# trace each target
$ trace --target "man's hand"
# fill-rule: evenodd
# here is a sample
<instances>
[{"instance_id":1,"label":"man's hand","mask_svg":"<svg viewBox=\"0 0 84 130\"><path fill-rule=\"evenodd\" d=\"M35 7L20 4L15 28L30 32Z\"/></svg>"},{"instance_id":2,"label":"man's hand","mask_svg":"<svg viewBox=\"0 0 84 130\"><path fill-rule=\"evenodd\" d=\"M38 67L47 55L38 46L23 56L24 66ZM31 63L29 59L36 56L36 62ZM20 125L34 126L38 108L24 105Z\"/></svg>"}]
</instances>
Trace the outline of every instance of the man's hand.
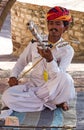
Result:
<instances>
[{"instance_id":1,"label":"man's hand","mask_svg":"<svg viewBox=\"0 0 84 130\"><path fill-rule=\"evenodd\" d=\"M11 87L15 85L18 85L18 81L16 77L10 77L8 83L9 83L9 87L10 85Z\"/></svg>"},{"instance_id":2,"label":"man's hand","mask_svg":"<svg viewBox=\"0 0 84 130\"><path fill-rule=\"evenodd\" d=\"M45 49L36 48L38 49L38 53L44 58L45 58L47 62L51 62L53 60L53 56L51 50L49 48Z\"/></svg>"}]
</instances>

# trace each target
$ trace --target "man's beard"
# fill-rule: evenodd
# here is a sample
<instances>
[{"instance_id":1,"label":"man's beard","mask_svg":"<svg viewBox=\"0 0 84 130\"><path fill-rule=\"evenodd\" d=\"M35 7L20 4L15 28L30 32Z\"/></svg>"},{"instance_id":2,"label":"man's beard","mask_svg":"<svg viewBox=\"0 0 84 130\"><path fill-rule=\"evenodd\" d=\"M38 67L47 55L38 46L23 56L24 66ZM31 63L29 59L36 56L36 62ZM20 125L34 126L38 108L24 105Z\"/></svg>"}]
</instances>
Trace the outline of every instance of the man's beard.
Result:
<instances>
[{"instance_id":1,"label":"man's beard","mask_svg":"<svg viewBox=\"0 0 84 130\"><path fill-rule=\"evenodd\" d=\"M59 40L61 36L58 30L59 29L53 28L49 30L50 34L49 32L50 37L55 38L53 39L57 39L57 42Z\"/></svg>"},{"instance_id":2,"label":"man's beard","mask_svg":"<svg viewBox=\"0 0 84 130\"><path fill-rule=\"evenodd\" d=\"M53 28L49 30L51 36L54 37L59 37L59 31L55 28Z\"/></svg>"}]
</instances>

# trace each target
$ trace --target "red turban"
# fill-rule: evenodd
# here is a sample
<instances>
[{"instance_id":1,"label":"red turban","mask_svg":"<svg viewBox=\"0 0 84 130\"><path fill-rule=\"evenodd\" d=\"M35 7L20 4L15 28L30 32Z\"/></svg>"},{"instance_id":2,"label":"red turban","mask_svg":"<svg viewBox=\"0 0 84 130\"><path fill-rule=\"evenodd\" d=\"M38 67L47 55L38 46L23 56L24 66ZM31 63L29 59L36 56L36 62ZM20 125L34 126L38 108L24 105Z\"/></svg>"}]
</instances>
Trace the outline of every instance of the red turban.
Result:
<instances>
[{"instance_id":1,"label":"red turban","mask_svg":"<svg viewBox=\"0 0 84 130\"><path fill-rule=\"evenodd\" d=\"M68 10L65 8L58 6L55 7L50 9L47 14L47 18L48 22L50 20L57 20L70 21L72 20L69 10Z\"/></svg>"}]
</instances>

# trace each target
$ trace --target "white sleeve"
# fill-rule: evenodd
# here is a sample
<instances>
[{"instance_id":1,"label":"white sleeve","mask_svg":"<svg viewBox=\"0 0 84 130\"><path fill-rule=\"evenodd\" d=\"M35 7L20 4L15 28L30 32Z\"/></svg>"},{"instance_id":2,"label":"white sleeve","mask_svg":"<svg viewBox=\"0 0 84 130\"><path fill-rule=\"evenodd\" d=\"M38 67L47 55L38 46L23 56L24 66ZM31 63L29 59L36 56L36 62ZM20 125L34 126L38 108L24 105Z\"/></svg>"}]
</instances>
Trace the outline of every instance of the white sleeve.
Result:
<instances>
[{"instance_id":1,"label":"white sleeve","mask_svg":"<svg viewBox=\"0 0 84 130\"><path fill-rule=\"evenodd\" d=\"M70 64L72 60L74 53L74 51L72 47L70 46L66 46L68 47L63 50L64 52L65 50L65 54L61 57L59 65L58 64L55 60L51 61L52 62L47 62L47 70L50 78L51 77L56 76L58 72L62 71L62 72L66 71L67 68Z\"/></svg>"},{"instance_id":2,"label":"white sleeve","mask_svg":"<svg viewBox=\"0 0 84 130\"><path fill-rule=\"evenodd\" d=\"M32 56L31 55L31 43L32 45L31 41L26 48L25 48L23 52L20 56L13 69L10 76L13 77L18 77L18 76L24 68L31 60Z\"/></svg>"},{"instance_id":3,"label":"white sleeve","mask_svg":"<svg viewBox=\"0 0 84 130\"><path fill-rule=\"evenodd\" d=\"M64 57L61 57L59 65L59 69L62 71L66 71L66 70L70 64L74 55L74 51L72 47L69 45L65 48L67 49L62 50L65 51L65 55L62 56Z\"/></svg>"}]
</instances>

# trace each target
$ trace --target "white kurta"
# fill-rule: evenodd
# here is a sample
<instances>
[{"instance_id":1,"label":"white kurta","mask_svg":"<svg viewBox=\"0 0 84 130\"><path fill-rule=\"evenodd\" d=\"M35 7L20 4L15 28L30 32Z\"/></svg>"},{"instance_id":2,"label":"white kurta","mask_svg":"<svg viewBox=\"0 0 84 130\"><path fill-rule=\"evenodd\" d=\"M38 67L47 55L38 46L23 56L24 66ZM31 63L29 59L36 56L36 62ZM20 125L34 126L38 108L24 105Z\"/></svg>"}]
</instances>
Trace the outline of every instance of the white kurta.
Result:
<instances>
[{"instance_id":1,"label":"white kurta","mask_svg":"<svg viewBox=\"0 0 84 130\"><path fill-rule=\"evenodd\" d=\"M44 109L46 107L50 108L52 110L56 108L56 104L59 104L64 102L68 102L75 97L75 92L73 80L70 75L66 73L66 70L69 65L70 64L74 54L74 50L73 49L69 44L67 46L66 43L61 42L55 47L51 50L54 58L53 61L50 62L46 62L46 60L44 58L35 66L31 72L30 76L30 80L25 84L23 85L19 85L12 87L9 88L3 93L2 100L5 104L7 106L11 109L20 112L25 112L40 111ZM19 77L18 76L20 73L29 62L32 61L32 64L36 63L41 57L38 53L37 48L37 44L39 43L30 43L21 55L16 64L12 72L11 76L15 77ZM43 72L46 70L48 73L48 82L44 81L43 74ZM62 41L62 39L59 40Z\"/></svg>"}]
</instances>

